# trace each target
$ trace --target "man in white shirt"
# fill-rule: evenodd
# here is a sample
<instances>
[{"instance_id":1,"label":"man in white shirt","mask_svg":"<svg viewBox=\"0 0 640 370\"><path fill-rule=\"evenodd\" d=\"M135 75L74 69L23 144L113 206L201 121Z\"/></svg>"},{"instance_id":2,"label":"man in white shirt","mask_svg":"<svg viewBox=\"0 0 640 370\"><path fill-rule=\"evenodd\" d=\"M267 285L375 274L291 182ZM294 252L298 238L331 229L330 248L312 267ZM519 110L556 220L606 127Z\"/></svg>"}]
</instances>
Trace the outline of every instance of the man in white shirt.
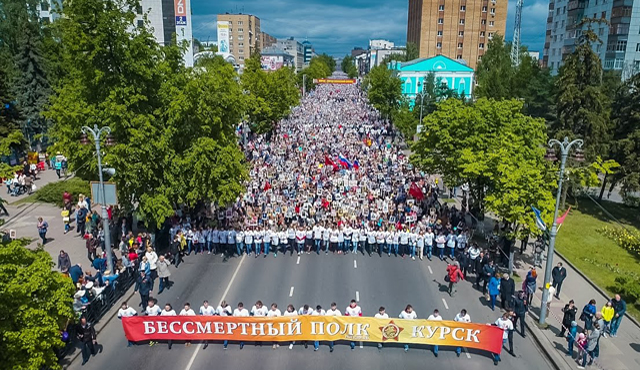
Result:
<instances>
[{"instance_id":1,"label":"man in white shirt","mask_svg":"<svg viewBox=\"0 0 640 370\"><path fill-rule=\"evenodd\" d=\"M118 313L117 317L122 320L122 317L130 317L135 316L137 315L137 311L127 305L127 302L123 302L123 303L118 311ZM126 347L130 347L134 344L132 341L128 341L128 346Z\"/></svg>"},{"instance_id":2,"label":"man in white shirt","mask_svg":"<svg viewBox=\"0 0 640 370\"><path fill-rule=\"evenodd\" d=\"M416 232L415 231L410 233L409 234L409 238L410 252L412 260L415 260L416 249L417 247L417 242L418 236Z\"/></svg>"},{"instance_id":3,"label":"man in white shirt","mask_svg":"<svg viewBox=\"0 0 640 370\"><path fill-rule=\"evenodd\" d=\"M249 317L250 315L249 311L245 308L242 302L239 302L237 307L233 312L233 316L236 317ZM225 350L226 348L227 350L228 341L224 341L223 345ZM244 342L240 341L240 349L242 350L244 346Z\"/></svg>"},{"instance_id":4,"label":"man in white shirt","mask_svg":"<svg viewBox=\"0 0 640 370\"><path fill-rule=\"evenodd\" d=\"M176 316L176 312L172 309L172 307L168 302L165 306L164 310L161 311L160 316ZM168 340L168 350L171 350L172 346L172 340Z\"/></svg>"},{"instance_id":5,"label":"man in white shirt","mask_svg":"<svg viewBox=\"0 0 640 370\"><path fill-rule=\"evenodd\" d=\"M376 244L377 250L378 248L378 254L380 258L383 252L384 252L385 238L385 234L382 230L378 230L380 231L375 232Z\"/></svg>"},{"instance_id":6,"label":"man in white shirt","mask_svg":"<svg viewBox=\"0 0 640 370\"><path fill-rule=\"evenodd\" d=\"M399 252L403 259L404 257L405 259L405 255L408 251L409 238L409 234L408 231L404 230L399 233L400 239L400 250Z\"/></svg>"},{"instance_id":7,"label":"man in white shirt","mask_svg":"<svg viewBox=\"0 0 640 370\"><path fill-rule=\"evenodd\" d=\"M291 248L291 254L292 256L295 248L296 248L295 243L296 245L296 230L292 227L290 226L287 231L288 243L288 247ZM283 252L286 253L286 247Z\"/></svg>"},{"instance_id":8,"label":"man in white shirt","mask_svg":"<svg viewBox=\"0 0 640 370\"><path fill-rule=\"evenodd\" d=\"M303 230L302 226L299 226L295 233L296 243L296 251L299 256L302 252L304 245L306 237L305 231ZM292 253L293 255L293 250Z\"/></svg>"},{"instance_id":9,"label":"man in white shirt","mask_svg":"<svg viewBox=\"0 0 640 370\"><path fill-rule=\"evenodd\" d=\"M352 247L351 246L351 242L352 238L353 230L351 227L347 226L344 230L343 232L344 240L344 250L345 254L349 253Z\"/></svg>"},{"instance_id":10,"label":"man in white shirt","mask_svg":"<svg viewBox=\"0 0 640 370\"><path fill-rule=\"evenodd\" d=\"M442 321L442 317L440 315L438 310L437 309L433 311L433 314L428 317L427 320L434 321ZM435 357L438 357L438 345L434 345L433 348L433 352Z\"/></svg>"},{"instance_id":11,"label":"man in white shirt","mask_svg":"<svg viewBox=\"0 0 640 370\"><path fill-rule=\"evenodd\" d=\"M199 313L200 315L205 316L213 316L216 314L216 310L211 306L210 306L208 301L206 300L205 300L200 308ZM205 341L204 344L203 349L206 349L208 346L208 341Z\"/></svg>"},{"instance_id":12,"label":"man in white shirt","mask_svg":"<svg viewBox=\"0 0 640 370\"><path fill-rule=\"evenodd\" d=\"M400 236L400 232L396 230L394 231L393 232L393 243L394 255L397 257L399 250Z\"/></svg>"},{"instance_id":13,"label":"man in white shirt","mask_svg":"<svg viewBox=\"0 0 640 370\"><path fill-rule=\"evenodd\" d=\"M316 253L319 254L321 246L321 243L323 230L322 226L316 225L313 228L313 237Z\"/></svg>"},{"instance_id":14,"label":"man in white shirt","mask_svg":"<svg viewBox=\"0 0 640 370\"><path fill-rule=\"evenodd\" d=\"M390 255L393 249L393 232L391 231L389 231L385 233L385 241L387 249L388 256L390 257Z\"/></svg>"},{"instance_id":15,"label":"man in white shirt","mask_svg":"<svg viewBox=\"0 0 640 370\"><path fill-rule=\"evenodd\" d=\"M407 320L414 320L418 317L416 313L413 309L411 305L407 305L405 309L405 310L400 313L399 318ZM409 349L409 345L405 343L404 348L404 349L406 353Z\"/></svg>"},{"instance_id":16,"label":"man in white shirt","mask_svg":"<svg viewBox=\"0 0 640 370\"><path fill-rule=\"evenodd\" d=\"M274 254L274 258L278 257L277 256L278 251L280 242L279 233L276 231L271 233L271 245L273 249Z\"/></svg>"},{"instance_id":17,"label":"man in white shirt","mask_svg":"<svg viewBox=\"0 0 640 370\"><path fill-rule=\"evenodd\" d=\"M317 305L315 310L310 314L313 316L325 316L326 312L322 309L321 305ZM318 351L319 349L319 341L314 341L314 351Z\"/></svg>"},{"instance_id":18,"label":"man in white shirt","mask_svg":"<svg viewBox=\"0 0 640 370\"><path fill-rule=\"evenodd\" d=\"M247 230L244 234L245 240L244 238L244 242L246 249L246 253L250 256L251 256L253 243L253 231L251 230Z\"/></svg>"},{"instance_id":19,"label":"man in white shirt","mask_svg":"<svg viewBox=\"0 0 640 370\"><path fill-rule=\"evenodd\" d=\"M196 315L193 309L191 307L189 302L185 303L184 308L180 311L179 315L182 316L194 316ZM185 344L187 347L191 345L191 343L190 341L186 341Z\"/></svg>"},{"instance_id":20,"label":"man in white shirt","mask_svg":"<svg viewBox=\"0 0 640 370\"><path fill-rule=\"evenodd\" d=\"M264 255L265 259L268 255L270 251L271 243L272 243L273 235L272 231L270 229L266 229L263 234Z\"/></svg>"},{"instance_id":21,"label":"man in white shirt","mask_svg":"<svg viewBox=\"0 0 640 370\"><path fill-rule=\"evenodd\" d=\"M498 318L494 324L503 330L503 345L507 342L508 338L508 332L514 330L513 323L509 317L510 313L506 312L499 318ZM497 365L501 360L500 353L494 354L494 365L498 366Z\"/></svg>"},{"instance_id":22,"label":"man in white shirt","mask_svg":"<svg viewBox=\"0 0 640 370\"><path fill-rule=\"evenodd\" d=\"M282 314L280 310L278 308L276 303L272 303L271 308L267 313L266 316L270 318L274 317L278 317L282 316ZM272 346L273 349L275 349L280 346L279 345L277 342L274 342Z\"/></svg>"},{"instance_id":23,"label":"man in white shirt","mask_svg":"<svg viewBox=\"0 0 640 370\"><path fill-rule=\"evenodd\" d=\"M376 245L376 236L375 232L371 229L367 229L366 233L367 239L366 250L367 254L371 257L372 251L375 251Z\"/></svg>"},{"instance_id":24,"label":"man in white shirt","mask_svg":"<svg viewBox=\"0 0 640 370\"><path fill-rule=\"evenodd\" d=\"M159 316L162 311L163 310L159 307L154 299L149 299L148 304L148 305L145 310L146 315L149 316Z\"/></svg>"},{"instance_id":25,"label":"man in white shirt","mask_svg":"<svg viewBox=\"0 0 640 370\"><path fill-rule=\"evenodd\" d=\"M254 233L255 256L256 259L261 253L262 251L263 234L263 231L261 230L256 230Z\"/></svg>"},{"instance_id":26,"label":"man in white shirt","mask_svg":"<svg viewBox=\"0 0 640 370\"><path fill-rule=\"evenodd\" d=\"M471 321L470 317L467 313L466 309L462 309L461 312L456 315L454 319L455 322L470 323ZM459 358L461 354L461 347L457 347L456 349L456 353Z\"/></svg>"},{"instance_id":27,"label":"man in white shirt","mask_svg":"<svg viewBox=\"0 0 640 370\"><path fill-rule=\"evenodd\" d=\"M286 311L283 314L284 317L298 316L298 312L297 312L292 304L289 304L287 307ZM294 348L293 347L295 343L295 341L291 342L290 341L289 348L290 350Z\"/></svg>"},{"instance_id":28,"label":"man in white shirt","mask_svg":"<svg viewBox=\"0 0 640 370\"><path fill-rule=\"evenodd\" d=\"M245 235L243 231L239 230L236 234L236 250L238 257L242 256L244 248L244 241Z\"/></svg>"},{"instance_id":29,"label":"man in white shirt","mask_svg":"<svg viewBox=\"0 0 640 370\"><path fill-rule=\"evenodd\" d=\"M250 314L251 316L264 317L268 316L267 315L268 310L259 299L251 309Z\"/></svg>"},{"instance_id":30,"label":"man in white shirt","mask_svg":"<svg viewBox=\"0 0 640 370\"><path fill-rule=\"evenodd\" d=\"M416 245L417 253L419 257L420 261L421 260L423 259L424 249L424 231L420 231L420 232L417 236Z\"/></svg>"},{"instance_id":31,"label":"man in white shirt","mask_svg":"<svg viewBox=\"0 0 640 370\"><path fill-rule=\"evenodd\" d=\"M334 301L332 304L331 302L331 308L325 312L325 316L329 316L338 317L342 316L341 310L337 309L337 305ZM330 352L333 352L334 346L334 342L332 341L328 343L330 347Z\"/></svg>"},{"instance_id":32,"label":"man in white shirt","mask_svg":"<svg viewBox=\"0 0 640 370\"><path fill-rule=\"evenodd\" d=\"M311 250L311 246L312 247L314 243L313 234L314 234L312 229L308 228L307 228L305 232L305 250L307 254L310 254Z\"/></svg>"},{"instance_id":33,"label":"man in white shirt","mask_svg":"<svg viewBox=\"0 0 640 370\"><path fill-rule=\"evenodd\" d=\"M357 253L358 247L358 245L360 241L360 231L358 228L354 228L352 231L352 242L351 240L352 246L351 245L352 251L353 254Z\"/></svg>"},{"instance_id":34,"label":"man in white shirt","mask_svg":"<svg viewBox=\"0 0 640 370\"><path fill-rule=\"evenodd\" d=\"M430 226L429 228L428 226L427 231L424 235L424 242L428 259L431 261L433 248L434 238L435 240L435 235L432 230Z\"/></svg>"},{"instance_id":35,"label":"man in white shirt","mask_svg":"<svg viewBox=\"0 0 640 370\"><path fill-rule=\"evenodd\" d=\"M381 306L379 309L378 314L377 312L374 316L374 318L379 319L388 319L389 317L387 313L386 312L385 307ZM378 350L381 350L383 346L383 344L382 343L378 343L377 346Z\"/></svg>"},{"instance_id":36,"label":"man in white shirt","mask_svg":"<svg viewBox=\"0 0 640 370\"><path fill-rule=\"evenodd\" d=\"M345 312L345 316L357 317L361 317L362 315L362 311L360 307L357 303L355 299L352 299L349 306L346 308ZM350 346L352 351L355 350L355 342L350 342Z\"/></svg>"}]
</instances>

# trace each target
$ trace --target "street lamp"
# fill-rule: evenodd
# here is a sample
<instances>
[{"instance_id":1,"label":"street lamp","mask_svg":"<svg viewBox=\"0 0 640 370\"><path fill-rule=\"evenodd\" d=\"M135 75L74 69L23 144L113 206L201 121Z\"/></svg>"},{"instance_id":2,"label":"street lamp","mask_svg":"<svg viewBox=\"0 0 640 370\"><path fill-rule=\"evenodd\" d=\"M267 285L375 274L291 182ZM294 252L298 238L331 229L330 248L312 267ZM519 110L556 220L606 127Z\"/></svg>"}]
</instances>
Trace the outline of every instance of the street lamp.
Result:
<instances>
[{"instance_id":1,"label":"street lamp","mask_svg":"<svg viewBox=\"0 0 640 370\"><path fill-rule=\"evenodd\" d=\"M549 299L549 286L551 279L551 272L553 268L553 259L556 235L557 235L557 221L561 196L565 165L570 150L575 144L580 148L583 144L583 140L577 139L570 142L566 136L562 142L552 138L548 143L549 147L545 158L549 160L557 160L555 153L552 148L557 145L560 149L561 155L561 162L558 185L555 208L552 226L550 231L549 246L547 253L547 258L544 278L544 282L542 300L539 321L539 326L546 326L547 306ZM585 160L579 148L575 156L575 160L580 161Z\"/></svg>"},{"instance_id":2,"label":"street lamp","mask_svg":"<svg viewBox=\"0 0 640 370\"><path fill-rule=\"evenodd\" d=\"M419 96L420 96L420 103L421 101L420 108L420 119L418 127L422 125L423 113L423 101L426 94L420 87L422 86L422 82L418 82L417 87L420 92L416 93L416 97Z\"/></svg>"},{"instance_id":3,"label":"street lamp","mask_svg":"<svg viewBox=\"0 0 640 370\"><path fill-rule=\"evenodd\" d=\"M103 221L104 236L105 244L105 250L107 255L108 269L114 274L111 246L110 233L110 228L106 202L106 196L103 178L101 158L100 139L103 134L107 134L106 145L110 146L114 144L113 137L110 135L111 131L110 127L106 126L99 128L95 123L93 129L87 126L83 126L82 129L81 143L85 145L89 143L87 133L90 133L93 137L95 143L97 156L100 186L99 191L102 197L102 212L101 216Z\"/></svg>"}]
</instances>

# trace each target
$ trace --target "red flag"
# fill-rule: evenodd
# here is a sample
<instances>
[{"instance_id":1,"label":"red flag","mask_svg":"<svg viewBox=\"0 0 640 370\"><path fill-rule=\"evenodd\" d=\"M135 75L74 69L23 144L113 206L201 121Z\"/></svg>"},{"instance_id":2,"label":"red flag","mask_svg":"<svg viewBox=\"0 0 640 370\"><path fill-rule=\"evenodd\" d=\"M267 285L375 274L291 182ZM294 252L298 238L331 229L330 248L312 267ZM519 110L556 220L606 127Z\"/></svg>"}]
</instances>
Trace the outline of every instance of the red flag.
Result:
<instances>
[{"instance_id":1,"label":"red flag","mask_svg":"<svg viewBox=\"0 0 640 370\"><path fill-rule=\"evenodd\" d=\"M409 194L413 197L419 201L423 201L422 200L424 197L424 195L420 188L417 186L415 182L412 182L412 183L409 190Z\"/></svg>"},{"instance_id":2,"label":"red flag","mask_svg":"<svg viewBox=\"0 0 640 370\"><path fill-rule=\"evenodd\" d=\"M325 165L328 165L335 166L334 162L327 156L325 156Z\"/></svg>"},{"instance_id":3,"label":"red flag","mask_svg":"<svg viewBox=\"0 0 640 370\"><path fill-rule=\"evenodd\" d=\"M267 191L267 190L271 189L271 186L269 182L267 181L263 189L263 191Z\"/></svg>"},{"instance_id":4,"label":"red flag","mask_svg":"<svg viewBox=\"0 0 640 370\"><path fill-rule=\"evenodd\" d=\"M559 226L563 223L571 208L570 206L563 215L557 218L556 222L558 225Z\"/></svg>"}]
</instances>

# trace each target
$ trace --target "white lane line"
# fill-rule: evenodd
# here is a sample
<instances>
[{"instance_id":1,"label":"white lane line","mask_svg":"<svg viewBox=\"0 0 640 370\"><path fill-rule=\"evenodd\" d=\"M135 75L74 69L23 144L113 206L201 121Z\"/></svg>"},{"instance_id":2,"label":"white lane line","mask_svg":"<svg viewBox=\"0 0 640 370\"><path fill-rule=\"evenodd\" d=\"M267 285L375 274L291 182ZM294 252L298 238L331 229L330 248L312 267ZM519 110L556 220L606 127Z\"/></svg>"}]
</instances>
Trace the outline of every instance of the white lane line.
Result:
<instances>
[{"instance_id":1,"label":"white lane line","mask_svg":"<svg viewBox=\"0 0 640 370\"><path fill-rule=\"evenodd\" d=\"M469 360L471 357L466 347L463 347L466 356Z\"/></svg>"},{"instance_id":2,"label":"white lane line","mask_svg":"<svg viewBox=\"0 0 640 370\"><path fill-rule=\"evenodd\" d=\"M363 347L363 343L361 340L359 343L359 348L362 349Z\"/></svg>"},{"instance_id":3,"label":"white lane line","mask_svg":"<svg viewBox=\"0 0 640 370\"><path fill-rule=\"evenodd\" d=\"M433 273L432 269L430 265L428 265L428 269L431 274L433 274Z\"/></svg>"},{"instance_id":4,"label":"white lane line","mask_svg":"<svg viewBox=\"0 0 640 370\"><path fill-rule=\"evenodd\" d=\"M357 269L357 262L358 261L354 260L354 269Z\"/></svg>"},{"instance_id":5,"label":"white lane line","mask_svg":"<svg viewBox=\"0 0 640 370\"><path fill-rule=\"evenodd\" d=\"M289 297L292 297L294 292L294 287L292 286L290 290Z\"/></svg>"},{"instance_id":6,"label":"white lane line","mask_svg":"<svg viewBox=\"0 0 640 370\"><path fill-rule=\"evenodd\" d=\"M360 299L359 292L360 291L356 291L355 296L356 302L359 302L359 297Z\"/></svg>"},{"instance_id":7,"label":"white lane line","mask_svg":"<svg viewBox=\"0 0 640 370\"><path fill-rule=\"evenodd\" d=\"M443 303L446 309L449 309L448 305L445 299L446 298L442 298Z\"/></svg>"},{"instance_id":8,"label":"white lane line","mask_svg":"<svg viewBox=\"0 0 640 370\"><path fill-rule=\"evenodd\" d=\"M298 255L296 264L299 264L300 262L300 255L299 257Z\"/></svg>"},{"instance_id":9,"label":"white lane line","mask_svg":"<svg viewBox=\"0 0 640 370\"><path fill-rule=\"evenodd\" d=\"M246 254L245 254L240 261L229 282L219 301L221 304L223 300L224 301L235 279L244 260L245 260ZM199 343L189 361L186 366L185 370L190 370L193 364L198 353L202 347L202 343Z\"/></svg>"}]
</instances>

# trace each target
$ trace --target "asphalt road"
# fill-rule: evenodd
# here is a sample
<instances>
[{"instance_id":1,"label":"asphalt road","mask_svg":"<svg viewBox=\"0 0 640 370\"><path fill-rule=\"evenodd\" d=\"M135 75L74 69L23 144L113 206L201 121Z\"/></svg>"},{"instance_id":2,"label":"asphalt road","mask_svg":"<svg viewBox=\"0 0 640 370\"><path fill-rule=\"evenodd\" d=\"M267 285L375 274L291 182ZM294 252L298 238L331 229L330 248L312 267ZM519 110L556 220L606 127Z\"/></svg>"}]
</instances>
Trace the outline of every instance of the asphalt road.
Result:
<instances>
[{"instance_id":1,"label":"asphalt road","mask_svg":"<svg viewBox=\"0 0 640 370\"><path fill-rule=\"evenodd\" d=\"M407 304L412 304L419 318L427 318L435 308L439 310L444 319L451 320L460 309L466 308L473 322L482 323L494 322L501 313L497 310L492 312L478 292L466 281L458 284L458 294L452 298L445 292L444 279L446 264L436 259L432 262L383 256L343 255L292 255L279 256L234 258L225 263L220 256L206 255L190 256L180 268L172 271L173 288L159 296L159 305L170 302L176 311L180 310L184 302L189 301L196 312L205 298L217 306L223 297L233 308L241 300L248 309L259 299L267 306L275 301L283 312L290 302L298 309L305 303L314 306L320 304L326 309L334 300L343 312L351 299L358 299L365 316L373 316L380 305L385 306L390 317L397 317ZM70 365L69 369L141 368L159 370L201 370L214 368L259 369L388 369L396 367L411 369L433 364L441 369L495 369L490 354L475 350L463 351L461 357L457 358L454 348L441 347L438 359L427 347L413 346L408 353L404 352L401 345L387 346L379 352L373 343L351 351L347 342L336 346L334 353L329 353L328 346L321 344L321 350L315 353L311 342L307 350L300 343L290 350L284 345L274 351L267 342L261 347L249 342L242 351L237 344L231 343L225 352L219 343L211 344L205 351L197 342L189 347L176 343L169 352L165 343L153 346L141 345L127 348L120 320L114 319L103 329L98 338L104 349L83 366L80 357ZM514 334L515 358L503 351L500 367L537 370L552 369L531 339ZM129 305L137 306L139 299L137 294Z\"/></svg>"}]
</instances>

